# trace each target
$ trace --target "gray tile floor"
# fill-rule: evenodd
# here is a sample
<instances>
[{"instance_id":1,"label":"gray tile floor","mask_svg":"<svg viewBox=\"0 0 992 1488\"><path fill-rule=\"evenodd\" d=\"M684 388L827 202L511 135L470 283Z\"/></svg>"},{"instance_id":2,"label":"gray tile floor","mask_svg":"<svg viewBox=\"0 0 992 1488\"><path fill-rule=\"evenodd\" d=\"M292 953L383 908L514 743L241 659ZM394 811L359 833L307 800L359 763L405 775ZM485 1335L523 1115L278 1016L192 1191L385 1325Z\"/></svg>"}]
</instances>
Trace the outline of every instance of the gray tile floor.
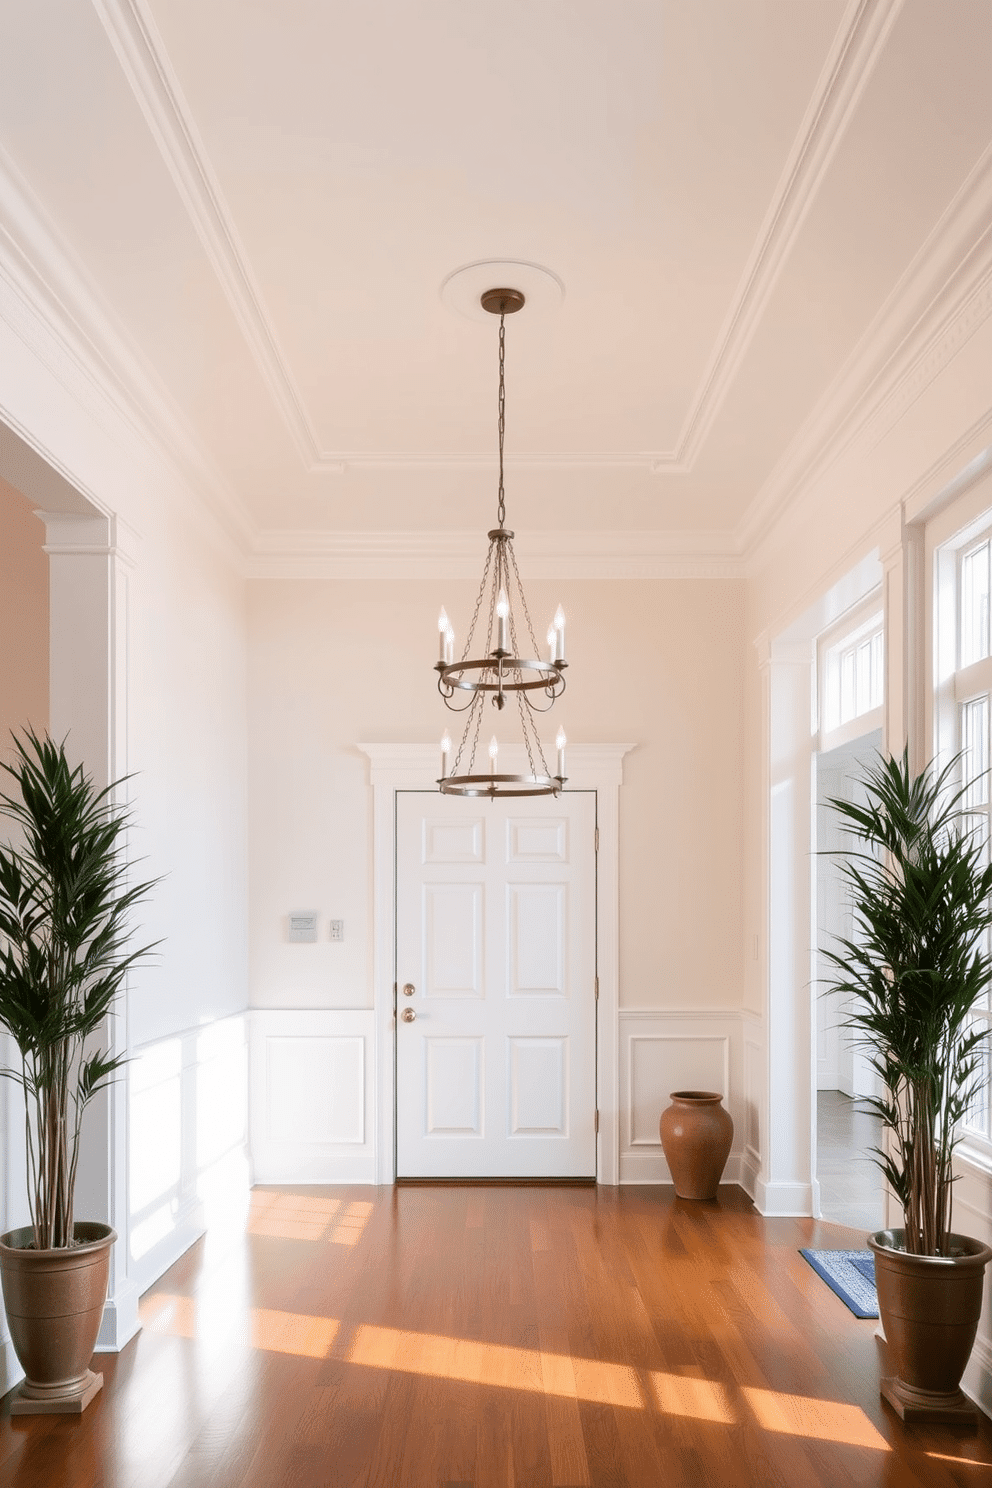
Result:
<instances>
[{"instance_id":1,"label":"gray tile floor","mask_svg":"<svg viewBox=\"0 0 992 1488\"><path fill-rule=\"evenodd\" d=\"M820 1184L822 1218L869 1232L884 1226L884 1185L880 1172L870 1158L870 1151L881 1142L881 1124L878 1118L865 1111L859 1103L836 1091L819 1091L817 1098L817 1174Z\"/></svg>"}]
</instances>

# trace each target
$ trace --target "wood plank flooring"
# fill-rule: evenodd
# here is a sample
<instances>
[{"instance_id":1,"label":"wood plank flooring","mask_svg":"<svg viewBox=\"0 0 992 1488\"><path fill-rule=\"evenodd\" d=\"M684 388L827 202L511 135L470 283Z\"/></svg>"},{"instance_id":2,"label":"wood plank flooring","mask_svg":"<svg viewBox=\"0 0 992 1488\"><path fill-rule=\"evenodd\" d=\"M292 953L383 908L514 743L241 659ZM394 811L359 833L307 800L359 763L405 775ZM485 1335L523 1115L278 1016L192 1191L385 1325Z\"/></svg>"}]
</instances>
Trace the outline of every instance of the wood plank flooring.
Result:
<instances>
[{"instance_id":1,"label":"wood plank flooring","mask_svg":"<svg viewBox=\"0 0 992 1488\"><path fill-rule=\"evenodd\" d=\"M247 1229L212 1232L142 1299L143 1331L120 1356L97 1356L106 1386L82 1419L9 1417L9 1397L0 1408L0 1483L5 1488L457 1488L704 1488L975 1485L992 1483L992 1422L973 1434L904 1428L881 1401L875 1323L857 1321L797 1254L800 1245L860 1246L862 1235L809 1220L762 1220L739 1189L724 1188L713 1203L678 1202L669 1188L461 1187L255 1189Z\"/></svg>"}]
</instances>

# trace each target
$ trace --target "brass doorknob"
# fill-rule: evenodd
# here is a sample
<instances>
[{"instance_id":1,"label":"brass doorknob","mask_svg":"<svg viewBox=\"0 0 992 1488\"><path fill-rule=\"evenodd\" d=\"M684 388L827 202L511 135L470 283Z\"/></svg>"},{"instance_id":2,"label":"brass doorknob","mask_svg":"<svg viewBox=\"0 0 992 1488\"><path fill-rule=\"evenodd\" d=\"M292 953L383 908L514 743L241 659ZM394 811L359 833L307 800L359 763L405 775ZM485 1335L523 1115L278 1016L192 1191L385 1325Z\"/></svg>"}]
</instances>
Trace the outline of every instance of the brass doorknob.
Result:
<instances>
[{"instance_id":1,"label":"brass doorknob","mask_svg":"<svg viewBox=\"0 0 992 1488\"><path fill-rule=\"evenodd\" d=\"M403 986L402 991L404 996L410 997L414 995L416 990L414 984L408 982Z\"/></svg>"},{"instance_id":2,"label":"brass doorknob","mask_svg":"<svg viewBox=\"0 0 992 1488\"><path fill-rule=\"evenodd\" d=\"M410 1023L416 1020L416 1011L411 1007L407 1006L402 1010L401 1017L404 1022Z\"/></svg>"}]
</instances>

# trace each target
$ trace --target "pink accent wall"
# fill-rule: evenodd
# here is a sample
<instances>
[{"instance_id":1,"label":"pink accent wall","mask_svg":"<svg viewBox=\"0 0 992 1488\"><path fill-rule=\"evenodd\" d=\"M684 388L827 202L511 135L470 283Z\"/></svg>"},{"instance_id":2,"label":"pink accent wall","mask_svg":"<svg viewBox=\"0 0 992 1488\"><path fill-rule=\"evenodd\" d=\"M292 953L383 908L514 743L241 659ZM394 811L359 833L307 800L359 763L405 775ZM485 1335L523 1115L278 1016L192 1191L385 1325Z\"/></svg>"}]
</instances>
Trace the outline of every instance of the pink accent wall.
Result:
<instances>
[{"instance_id":1,"label":"pink accent wall","mask_svg":"<svg viewBox=\"0 0 992 1488\"><path fill-rule=\"evenodd\" d=\"M48 559L43 549L45 528L22 493L0 479L0 758L8 755L11 729L22 729L28 722L37 731L47 730L49 715L49 588Z\"/></svg>"}]
</instances>

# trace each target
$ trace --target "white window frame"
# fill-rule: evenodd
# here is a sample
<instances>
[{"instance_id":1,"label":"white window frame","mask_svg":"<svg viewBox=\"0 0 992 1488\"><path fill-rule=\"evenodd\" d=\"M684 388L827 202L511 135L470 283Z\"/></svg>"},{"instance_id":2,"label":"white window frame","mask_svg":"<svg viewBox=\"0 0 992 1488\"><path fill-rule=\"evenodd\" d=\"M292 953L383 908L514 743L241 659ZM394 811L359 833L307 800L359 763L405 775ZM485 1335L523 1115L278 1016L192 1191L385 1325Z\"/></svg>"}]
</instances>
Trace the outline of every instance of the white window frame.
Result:
<instances>
[{"instance_id":1,"label":"white window frame","mask_svg":"<svg viewBox=\"0 0 992 1488\"><path fill-rule=\"evenodd\" d=\"M884 670L882 680L883 701L877 706L832 727L825 726L828 717L827 694L831 669L831 659L838 651L857 645L876 634L882 634L883 668L884 664L884 612L882 591L879 586L817 638L817 748L822 752L827 752L883 727L884 715Z\"/></svg>"},{"instance_id":2,"label":"white window frame","mask_svg":"<svg viewBox=\"0 0 992 1488\"><path fill-rule=\"evenodd\" d=\"M929 721L935 763L940 769L962 750L962 709L968 701L987 696L992 719L992 635L990 639L990 655L964 667L959 666L960 644L960 578L962 559L982 541L992 542L992 489L984 480L928 523L926 531L927 570L931 576L928 595L928 627L932 640L928 694L932 711ZM982 1128L965 1121L958 1156L987 1172L992 1170L992 1091L987 1086L983 1096L984 1116ZM975 1010L974 1018L987 1027L986 1058L992 1058L992 999L988 1008Z\"/></svg>"}]
</instances>

